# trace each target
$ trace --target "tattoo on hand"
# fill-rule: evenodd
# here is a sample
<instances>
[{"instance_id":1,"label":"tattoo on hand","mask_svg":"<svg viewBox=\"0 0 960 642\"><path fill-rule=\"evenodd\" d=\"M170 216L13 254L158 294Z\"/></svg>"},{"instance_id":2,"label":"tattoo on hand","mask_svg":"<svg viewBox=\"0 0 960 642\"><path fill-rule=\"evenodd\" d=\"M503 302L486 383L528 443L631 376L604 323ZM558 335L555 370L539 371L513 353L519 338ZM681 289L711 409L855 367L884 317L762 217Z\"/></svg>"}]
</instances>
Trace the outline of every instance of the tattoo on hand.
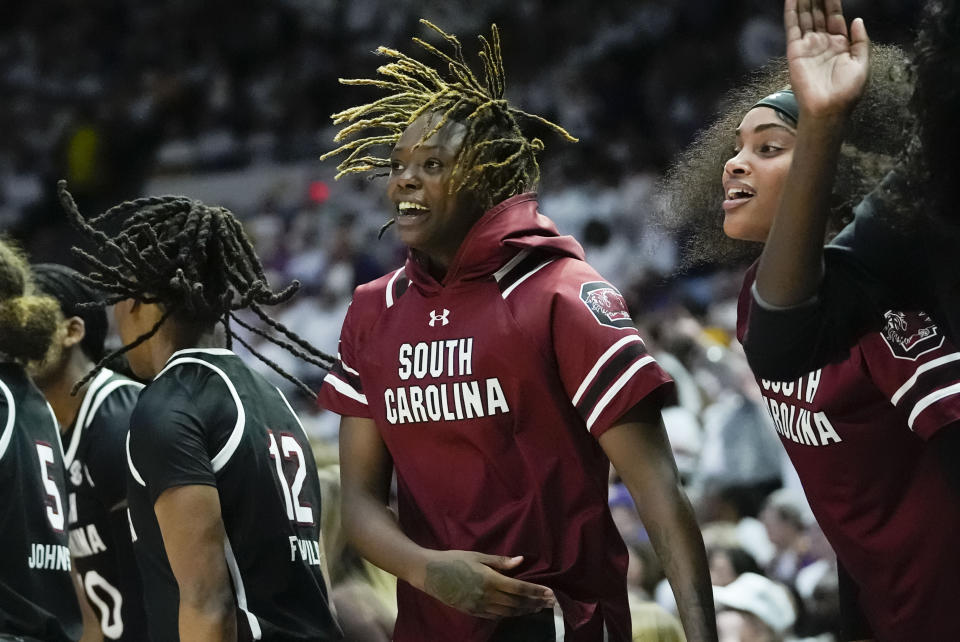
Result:
<instances>
[{"instance_id":1,"label":"tattoo on hand","mask_svg":"<svg viewBox=\"0 0 960 642\"><path fill-rule=\"evenodd\" d=\"M482 587L483 579L481 574L471 569L469 565L463 560L457 560L452 562L429 562L426 567L425 590L441 601L449 605L470 610L477 608L483 592Z\"/></svg>"}]
</instances>

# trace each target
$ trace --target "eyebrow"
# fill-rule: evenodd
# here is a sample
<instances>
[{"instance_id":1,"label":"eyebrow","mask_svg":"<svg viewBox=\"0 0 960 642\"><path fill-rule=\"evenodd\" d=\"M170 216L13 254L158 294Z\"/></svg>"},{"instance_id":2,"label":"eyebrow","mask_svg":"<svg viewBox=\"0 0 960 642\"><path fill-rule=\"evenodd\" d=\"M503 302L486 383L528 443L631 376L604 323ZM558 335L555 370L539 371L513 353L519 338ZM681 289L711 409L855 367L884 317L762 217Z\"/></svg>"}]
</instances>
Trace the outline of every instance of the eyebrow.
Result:
<instances>
[{"instance_id":1,"label":"eyebrow","mask_svg":"<svg viewBox=\"0 0 960 642\"><path fill-rule=\"evenodd\" d=\"M796 130L785 125L777 123L763 123L754 128L753 133L759 133L766 130L775 128L782 129L791 134L796 134ZM735 135L739 137L742 133L739 127L735 131Z\"/></svg>"},{"instance_id":2,"label":"eyebrow","mask_svg":"<svg viewBox=\"0 0 960 642\"><path fill-rule=\"evenodd\" d=\"M400 151L404 151L411 150L415 148L420 149L431 151L441 148L441 145L429 144L421 144L417 145L407 146L399 147L401 146L396 146L392 149L391 154Z\"/></svg>"}]
</instances>

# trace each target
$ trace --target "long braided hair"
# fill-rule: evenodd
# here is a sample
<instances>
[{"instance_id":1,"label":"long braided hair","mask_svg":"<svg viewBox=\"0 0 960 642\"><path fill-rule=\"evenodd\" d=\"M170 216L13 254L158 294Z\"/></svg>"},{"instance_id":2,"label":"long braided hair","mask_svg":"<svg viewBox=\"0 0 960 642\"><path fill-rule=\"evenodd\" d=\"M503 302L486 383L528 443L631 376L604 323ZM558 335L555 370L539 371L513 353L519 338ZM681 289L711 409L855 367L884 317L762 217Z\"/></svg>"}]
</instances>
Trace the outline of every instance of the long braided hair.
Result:
<instances>
[{"instance_id":1,"label":"long braided hair","mask_svg":"<svg viewBox=\"0 0 960 642\"><path fill-rule=\"evenodd\" d=\"M535 121L551 129L569 142L578 142L564 128L542 117L511 107L504 97L505 79L499 30L492 24L490 38L480 35L482 72L479 76L470 68L457 37L447 33L429 21L421 18L421 23L440 35L452 51L448 54L418 37L412 38L413 42L437 59L448 72L445 76L438 70L399 51L381 46L376 52L393 60L377 68L380 79L339 79L343 85L369 85L392 92L386 96L367 104L350 108L331 116L335 125L345 125L333 140L344 144L322 156L321 161L344 152L348 155L339 163L337 178L347 174L373 172L390 167L390 158L376 155L370 150L380 147L392 148L407 127L423 114L435 113L439 116L419 141L424 142L450 121L462 122L468 128L450 182L450 193L465 189L471 190L487 209L508 197L533 189L539 180L540 172L536 156L545 146L539 138L527 138L521 130L518 120ZM382 130L344 143L347 138L369 130Z\"/></svg>"},{"instance_id":2,"label":"long braided hair","mask_svg":"<svg viewBox=\"0 0 960 642\"><path fill-rule=\"evenodd\" d=\"M310 395L315 394L307 385L258 352L232 329L233 323L287 350L299 358L328 370L336 359L314 347L266 313L263 308L289 301L300 287L297 280L278 292L271 291L259 258L239 222L229 210L180 196L150 196L122 203L93 218L87 219L79 211L65 181L58 182L59 198L72 223L97 249L96 256L74 246L73 252L94 270L83 278L92 286L105 292L103 299L88 305L107 306L129 298L145 303L160 303L163 309L163 315L150 330L132 342L104 356L74 388L79 389L111 359L136 347L151 338L170 317L200 324L223 324L228 349L234 340L243 345L255 356ZM249 324L235 314L241 309L248 309L289 341ZM112 238L100 228L120 220L119 230Z\"/></svg>"}]
</instances>

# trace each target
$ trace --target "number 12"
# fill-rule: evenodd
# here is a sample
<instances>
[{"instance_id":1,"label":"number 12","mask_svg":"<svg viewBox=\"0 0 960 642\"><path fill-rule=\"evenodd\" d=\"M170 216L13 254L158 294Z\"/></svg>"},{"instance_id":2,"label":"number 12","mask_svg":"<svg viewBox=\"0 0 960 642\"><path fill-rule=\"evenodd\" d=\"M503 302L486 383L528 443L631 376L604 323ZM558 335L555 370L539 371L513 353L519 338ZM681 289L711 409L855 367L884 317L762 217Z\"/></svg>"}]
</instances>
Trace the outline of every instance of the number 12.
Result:
<instances>
[{"instance_id":1,"label":"number 12","mask_svg":"<svg viewBox=\"0 0 960 642\"><path fill-rule=\"evenodd\" d=\"M279 446L272 430L268 430L270 457L274 460L276 470L284 498L288 517L289 520L302 524L313 524L314 520L312 508L301 504L299 497L306 477L305 462L302 448L293 435L281 433ZM293 482L289 487L284 473L281 458L281 447L283 454L283 459L289 461L295 457L297 461L297 469Z\"/></svg>"}]
</instances>

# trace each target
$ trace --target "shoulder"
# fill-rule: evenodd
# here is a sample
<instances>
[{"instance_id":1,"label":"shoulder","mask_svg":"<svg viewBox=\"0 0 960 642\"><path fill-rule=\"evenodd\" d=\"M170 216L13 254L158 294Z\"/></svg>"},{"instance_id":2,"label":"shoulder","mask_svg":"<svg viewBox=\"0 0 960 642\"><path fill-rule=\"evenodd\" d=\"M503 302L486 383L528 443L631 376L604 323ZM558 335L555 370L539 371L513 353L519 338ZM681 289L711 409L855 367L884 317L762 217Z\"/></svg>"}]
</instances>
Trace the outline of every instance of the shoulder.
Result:
<instances>
[{"instance_id":1,"label":"shoulder","mask_svg":"<svg viewBox=\"0 0 960 642\"><path fill-rule=\"evenodd\" d=\"M521 297L539 298L549 303L554 315L560 313L564 316L557 320L593 319L600 325L618 328L634 328L625 298L617 287L586 262L572 257L552 257L546 256L532 275L524 288Z\"/></svg>"},{"instance_id":2,"label":"shoulder","mask_svg":"<svg viewBox=\"0 0 960 642\"><path fill-rule=\"evenodd\" d=\"M504 299L535 297L552 297L558 294L576 294L585 282L608 282L585 261L572 257L558 255L534 249L526 249L519 253L494 274Z\"/></svg>"},{"instance_id":3,"label":"shoulder","mask_svg":"<svg viewBox=\"0 0 960 642\"><path fill-rule=\"evenodd\" d=\"M149 383L142 390L133 413L133 420L137 426L156 423L160 420L181 413L195 415L201 406L220 398L220 393L227 393L229 377L215 365L195 357L186 356L175 358Z\"/></svg>"},{"instance_id":4,"label":"shoulder","mask_svg":"<svg viewBox=\"0 0 960 642\"><path fill-rule=\"evenodd\" d=\"M92 427L105 423L112 425L118 421L123 422L128 419L137 402L140 392L145 388L143 384L118 374L112 374L104 383L91 393L90 405L82 419L85 424Z\"/></svg>"},{"instance_id":5,"label":"shoulder","mask_svg":"<svg viewBox=\"0 0 960 642\"><path fill-rule=\"evenodd\" d=\"M362 311L367 311L374 313L393 306L396 302L405 292L409 283L409 279L406 273L406 267L404 266L392 270L379 278L359 286L355 289L352 301L352 307Z\"/></svg>"},{"instance_id":6,"label":"shoulder","mask_svg":"<svg viewBox=\"0 0 960 642\"><path fill-rule=\"evenodd\" d=\"M42 394L31 382L22 368L14 364L3 364L0 368L0 458L6 452L11 442L20 434L28 435L30 439L59 443L59 426L51 408Z\"/></svg>"}]
</instances>

